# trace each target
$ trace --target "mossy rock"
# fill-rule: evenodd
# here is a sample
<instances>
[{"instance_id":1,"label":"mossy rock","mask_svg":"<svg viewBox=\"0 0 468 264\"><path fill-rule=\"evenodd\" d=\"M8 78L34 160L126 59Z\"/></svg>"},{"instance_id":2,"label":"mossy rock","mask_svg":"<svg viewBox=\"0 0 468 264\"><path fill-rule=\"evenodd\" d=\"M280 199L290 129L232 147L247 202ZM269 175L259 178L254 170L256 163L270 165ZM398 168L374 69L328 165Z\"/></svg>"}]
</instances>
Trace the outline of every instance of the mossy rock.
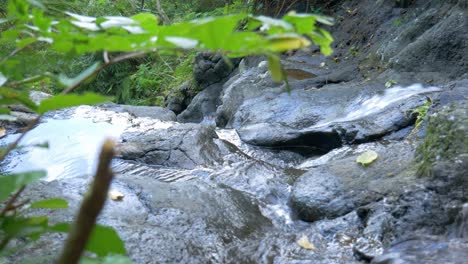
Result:
<instances>
[{"instance_id":1,"label":"mossy rock","mask_svg":"<svg viewBox=\"0 0 468 264\"><path fill-rule=\"evenodd\" d=\"M422 176L432 176L432 171L435 163L448 161L451 162L457 162L456 159L468 153L468 126L467 128L468 120L468 102L462 101L443 108L439 111L430 116L427 126L427 130L425 138L423 142L419 147L417 151L418 170L418 174Z\"/></svg>"}]
</instances>

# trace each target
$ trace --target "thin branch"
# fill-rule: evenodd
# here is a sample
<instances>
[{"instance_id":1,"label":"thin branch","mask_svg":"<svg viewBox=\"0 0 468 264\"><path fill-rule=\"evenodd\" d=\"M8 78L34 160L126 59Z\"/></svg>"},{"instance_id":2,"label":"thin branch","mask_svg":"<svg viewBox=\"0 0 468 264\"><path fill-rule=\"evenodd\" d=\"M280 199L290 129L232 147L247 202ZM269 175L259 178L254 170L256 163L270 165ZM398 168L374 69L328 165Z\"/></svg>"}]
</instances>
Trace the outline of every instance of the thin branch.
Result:
<instances>
[{"instance_id":1,"label":"thin branch","mask_svg":"<svg viewBox=\"0 0 468 264\"><path fill-rule=\"evenodd\" d=\"M76 220L71 228L66 242L61 255L56 263L59 264L74 264L78 263L93 229L99 214L104 206L112 179L113 179L113 173L110 167L112 159L115 153L113 141L108 139L103 146L99 158L99 162L95 177L89 193L85 197L83 201L78 214Z\"/></svg>"},{"instance_id":2,"label":"thin branch","mask_svg":"<svg viewBox=\"0 0 468 264\"><path fill-rule=\"evenodd\" d=\"M5 248L12 238L11 236L7 236L1 241L0 242L0 252Z\"/></svg>"},{"instance_id":3,"label":"thin branch","mask_svg":"<svg viewBox=\"0 0 468 264\"><path fill-rule=\"evenodd\" d=\"M14 142L9 145L8 146L5 150L0 153L0 161L3 161L6 156L14 149L18 146L19 142L24 138L27 133L28 132L38 124L42 115L41 115L37 117L24 129L24 131Z\"/></svg>"},{"instance_id":4,"label":"thin branch","mask_svg":"<svg viewBox=\"0 0 468 264\"><path fill-rule=\"evenodd\" d=\"M25 186L22 186L19 190L12 195L5 205L5 206L3 209L0 213L0 218L6 215L7 212L14 208L14 204L18 198L21 193L25 190Z\"/></svg>"},{"instance_id":5,"label":"thin branch","mask_svg":"<svg viewBox=\"0 0 468 264\"><path fill-rule=\"evenodd\" d=\"M103 58L105 63L109 63L109 59L108 52L105 50L103 53Z\"/></svg>"},{"instance_id":6,"label":"thin branch","mask_svg":"<svg viewBox=\"0 0 468 264\"><path fill-rule=\"evenodd\" d=\"M19 52L23 50L30 45L26 45L26 46L19 48L17 48L14 50L9 54L0 60L0 64L3 64L5 62L11 57L15 55Z\"/></svg>"},{"instance_id":7,"label":"thin branch","mask_svg":"<svg viewBox=\"0 0 468 264\"><path fill-rule=\"evenodd\" d=\"M50 76L52 74L48 73L43 73L45 74L37 75L33 76L22 80L18 81L11 82L6 84L6 86L11 87L15 87L24 84L33 82L38 81L42 79Z\"/></svg>"}]
</instances>

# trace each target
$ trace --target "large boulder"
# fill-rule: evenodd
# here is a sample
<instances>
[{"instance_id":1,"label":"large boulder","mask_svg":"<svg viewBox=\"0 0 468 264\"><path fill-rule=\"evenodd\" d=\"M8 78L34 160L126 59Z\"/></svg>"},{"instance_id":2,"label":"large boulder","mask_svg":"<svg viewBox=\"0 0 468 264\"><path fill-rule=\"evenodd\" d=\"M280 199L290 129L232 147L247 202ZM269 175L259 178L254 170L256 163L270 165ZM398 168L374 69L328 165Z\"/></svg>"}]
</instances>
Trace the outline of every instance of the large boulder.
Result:
<instances>
[{"instance_id":1,"label":"large boulder","mask_svg":"<svg viewBox=\"0 0 468 264\"><path fill-rule=\"evenodd\" d=\"M121 136L122 143L120 147L120 157L125 159L138 161L148 164L155 165L172 166L184 168L194 168L200 165L214 165L222 162L223 153L222 150L215 140L218 138L213 127L209 127L196 124L175 124L143 132L139 131L132 133L126 133Z\"/></svg>"},{"instance_id":2,"label":"large boulder","mask_svg":"<svg viewBox=\"0 0 468 264\"><path fill-rule=\"evenodd\" d=\"M410 125L414 119L411 112L426 101L426 95L436 96L437 88L424 88L418 85L407 87L394 87L389 89L381 88L381 86L368 86L363 88L357 85L350 86L340 85L330 85L318 90L294 90L289 93L282 93L277 95L265 93L262 96L245 101L236 113L233 122L234 127L238 128L238 133L243 141L256 145L277 147L300 146L306 147L315 152L326 152L345 143L360 143L370 141Z\"/></svg>"},{"instance_id":3,"label":"large boulder","mask_svg":"<svg viewBox=\"0 0 468 264\"><path fill-rule=\"evenodd\" d=\"M220 83L216 83L209 86L195 96L188 107L182 113L177 116L177 120L180 122L186 122L199 123L205 120L212 120L214 123L214 116L218 107L220 103L220 95L224 86Z\"/></svg>"},{"instance_id":4,"label":"large boulder","mask_svg":"<svg viewBox=\"0 0 468 264\"><path fill-rule=\"evenodd\" d=\"M234 60L228 61L229 59L221 54L205 51L207 52L201 52L196 55L193 68L194 74L194 79L199 87L203 89L212 84L219 82L230 75L235 68L235 66L240 60Z\"/></svg>"},{"instance_id":5,"label":"large boulder","mask_svg":"<svg viewBox=\"0 0 468 264\"><path fill-rule=\"evenodd\" d=\"M298 179L294 184L291 197L291 204L300 219L307 221L316 221L320 219L333 218L345 215L361 206L375 202L392 192L398 192L416 181L413 176L402 173L410 164L414 153L414 146L407 142L387 144L373 143L359 146L357 150L349 151L345 156L329 162L324 165L312 169ZM378 159L368 167L356 163L356 157L368 149L376 151L379 155Z\"/></svg>"}]
</instances>

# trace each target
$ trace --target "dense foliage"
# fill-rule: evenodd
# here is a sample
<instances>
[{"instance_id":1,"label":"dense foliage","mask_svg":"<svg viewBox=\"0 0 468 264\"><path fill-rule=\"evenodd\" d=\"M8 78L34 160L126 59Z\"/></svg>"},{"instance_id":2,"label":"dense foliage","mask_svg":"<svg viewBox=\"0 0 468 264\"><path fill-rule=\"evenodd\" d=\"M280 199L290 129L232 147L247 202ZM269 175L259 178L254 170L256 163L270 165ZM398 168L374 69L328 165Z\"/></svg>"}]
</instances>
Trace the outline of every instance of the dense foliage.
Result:
<instances>
[{"instance_id":1,"label":"dense foliage","mask_svg":"<svg viewBox=\"0 0 468 264\"><path fill-rule=\"evenodd\" d=\"M119 102L129 102L142 103L140 98L150 98L148 103L157 103L158 97L165 94L164 86L177 85L190 76L190 61L197 50L210 50L222 53L227 57L240 57L252 54L262 54L268 57L272 78L281 82L286 79L278 55L284 51L303 48L315 43L319 46L324 54L330 54L332 37L316 23L332 25L331 18L316 15L289 13L281 19L249 15L245 13L233 14L226 8L222 8L225 15L216 17L189 14L195 20L175 19L169 24L163 24L144 1L63 1L12 0L1 6L0 99L0 111L4 114L10 114L10 105L19 104L40 115L26 129L25 133L39 123L42 114L49 111L84 104L95 104L110 100L108 97L93 93L69 94L75 90L88 88L103 93L116 95ZM50 224L47 216L26 217L25 213L32 209L59 209L67 207L67 202L60 199L49 199L32 203L19 201L25 186L44 177L45 171L35 171L21 174L0 175L0 254L5 254L10 241L19 238L37 239L46 232L68 232L69 223ZM96 257L93 262L114 263L113 255L125 255L125 247L116 232L108 227L96 226L86 246L86 251L94 253ZM60 94L36 104L29 97L29 89L42 89ZM4 148L0 154L0 161L19 145L23 133L14 143ZM241 12L242 2L234 2L232 7ZM175 14L176 7L167 10L171 16ZM137 14L128 13L138 9L145 11ZM78 15L75 11L85 11L86 15ZM175 0L174 5L183 2ZM48 147L46 145L31 147Z\"/></svg>"}]
</instances>

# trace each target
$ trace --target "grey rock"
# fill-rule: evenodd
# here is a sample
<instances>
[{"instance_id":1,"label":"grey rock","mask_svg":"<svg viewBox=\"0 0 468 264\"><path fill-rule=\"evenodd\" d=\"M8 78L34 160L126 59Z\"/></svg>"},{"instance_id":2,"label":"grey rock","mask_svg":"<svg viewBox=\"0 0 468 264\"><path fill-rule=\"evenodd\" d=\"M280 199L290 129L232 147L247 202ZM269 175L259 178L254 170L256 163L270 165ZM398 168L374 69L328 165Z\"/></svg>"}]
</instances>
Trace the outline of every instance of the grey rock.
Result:
<instances>
[{"instance_id":1,"label":"grey rock","mask_svg":"<svg viewBox=\"0 0 468 264\"><path fill-rule=\"evenodd\" d=\"M364 145L356 152L336 160L330 161L326 164L310 170L295 182L291 196L291 205L301 219L307 221L314 221L326 218L335 218L346 214L361 206L377 201L387 194L394 192L398 193L406 186L416 181L413 176L403 174L404 170L410 165L414 151L414 146L406 142L386 144L373 144ZM367 149L371 149L379 153L378 159L367 168L356 163L357 155Z\"/></svg>"},{"instance_id":2,"label":"grey rock","mask_svg":"<svg viewBox=\"0 0 468 264\"><path fill-rule=\"evenodd\" d=\"M134 160L148 164L168 166L174 166L184 168L194 168L199 165L213 165L222 162L222 151L216 143L217 136L213 128L194 124L176 124L167 128L150 130L145 132L127 133L122 135L121 154L122 159Z\"/></svg>"},{"instance_id":3,"label":"grey rock","mask_svg":"<svg viewBox=\"0 0 468 264\"><path fill-rule=\"evenodd\" d=\"M237 129L241 139L248 143L263 146L282 147L295 146L308 148L312 151L324 153L345 143L361 143L377 139L408 126L414 121L411 111L424 103L426 99L425 95L432 93L433 98L438 96L434 92L438 90L434 88L418 90L418 86L412 86L405 88L394 88L382 91L383 95L378 93L379 88L370 86L363 88L358 86L330 85L319 90L293 90L290 94L286 93L275 95L266 93L262 96L246 100L239 109L234 118L233 124ZM382 106L379 102L387 102ZM416 91L413 95L410 90Z\"/></svg>"},{"instance_id":4,"label":"grey rock","mask_svg":"<svg viewBox=\"0 0 468 264\"><path fill-rule=\"evenodd\" d=\"M118 112L126 112L130 113L133 117L143 117L165 121L175 121L176 117L175 113L165 108L156 106L142 106L122 105L117 105L106 109Z\"/></svg>"},{"instance_id":5,"label":"grey rock","mask_svg":"<svg viewBox=\"0 0 468 264\"><path fill-rule=\"evenodd\" d=\"M186 122L199 123L206 119L212 119L214 123L214 118L217 108L220 103L220 99L219 98L223 87L221 83L216 83L209 86L195 96L188 107L182 113L177 116L177 120L180 122Z\"/></svg>"},{"instance_id":6,"label":"grey rock","mask_svg":"<svg viewBox=\"0 0 468 264\"><path fill-rule=\"evenodd\" d=\"M193 82L189 80L185 82L181 85L175 91L168 95L165 99L165 104L168 109L172 111L176 114L179 114L185 110L192 100L196 94L197 90Z\"/></svg>"},{"instance_id":7,"label":"grey rock","mask_svg":"<svg viewBox=\"0 0 468 264\"><path fill-rule=\"evenodd\" d=\"M468 243L463 240L448 240L442 241L440 237L415 237L415 238L402 241L396 244L382 255L375 258L371 263L376 264L392 264L405 263L412 264L425 263L430 264L445 263L464 264L468 258Z\"/></svg>"},{"instance_id":8,"label":"grey rock","mask_svg":"<svg viewBox=\"0 0 468 264\"><path fill-rule=\"evenodd\" d=\"M223 92L221 95L221 104L218 108L216 114L216 124L220 127L232 127L233 118L238 109L246 99L254 98L268 91L275 93L282 91L284 91L284 87L272 81L269 75L266 62L261 62L258 67L249 69L245 72L236 75L227 81L224 85Z\"/></svg>"},{"instance_id":9,"label":"grey rock","mask_svg":"<svg viewBox=\"0 0 468 264\"><path fill-rule=\"evenodd\" d=\"M200 52L195 57L193 70L194 72L194 79L197 83L200 88L203 89L212 84L219 82L231 74L239 60L231 60L231 63L227 62L229 59L220 54L215 53L211 52Z\"/></svg>"}]
</instances>

